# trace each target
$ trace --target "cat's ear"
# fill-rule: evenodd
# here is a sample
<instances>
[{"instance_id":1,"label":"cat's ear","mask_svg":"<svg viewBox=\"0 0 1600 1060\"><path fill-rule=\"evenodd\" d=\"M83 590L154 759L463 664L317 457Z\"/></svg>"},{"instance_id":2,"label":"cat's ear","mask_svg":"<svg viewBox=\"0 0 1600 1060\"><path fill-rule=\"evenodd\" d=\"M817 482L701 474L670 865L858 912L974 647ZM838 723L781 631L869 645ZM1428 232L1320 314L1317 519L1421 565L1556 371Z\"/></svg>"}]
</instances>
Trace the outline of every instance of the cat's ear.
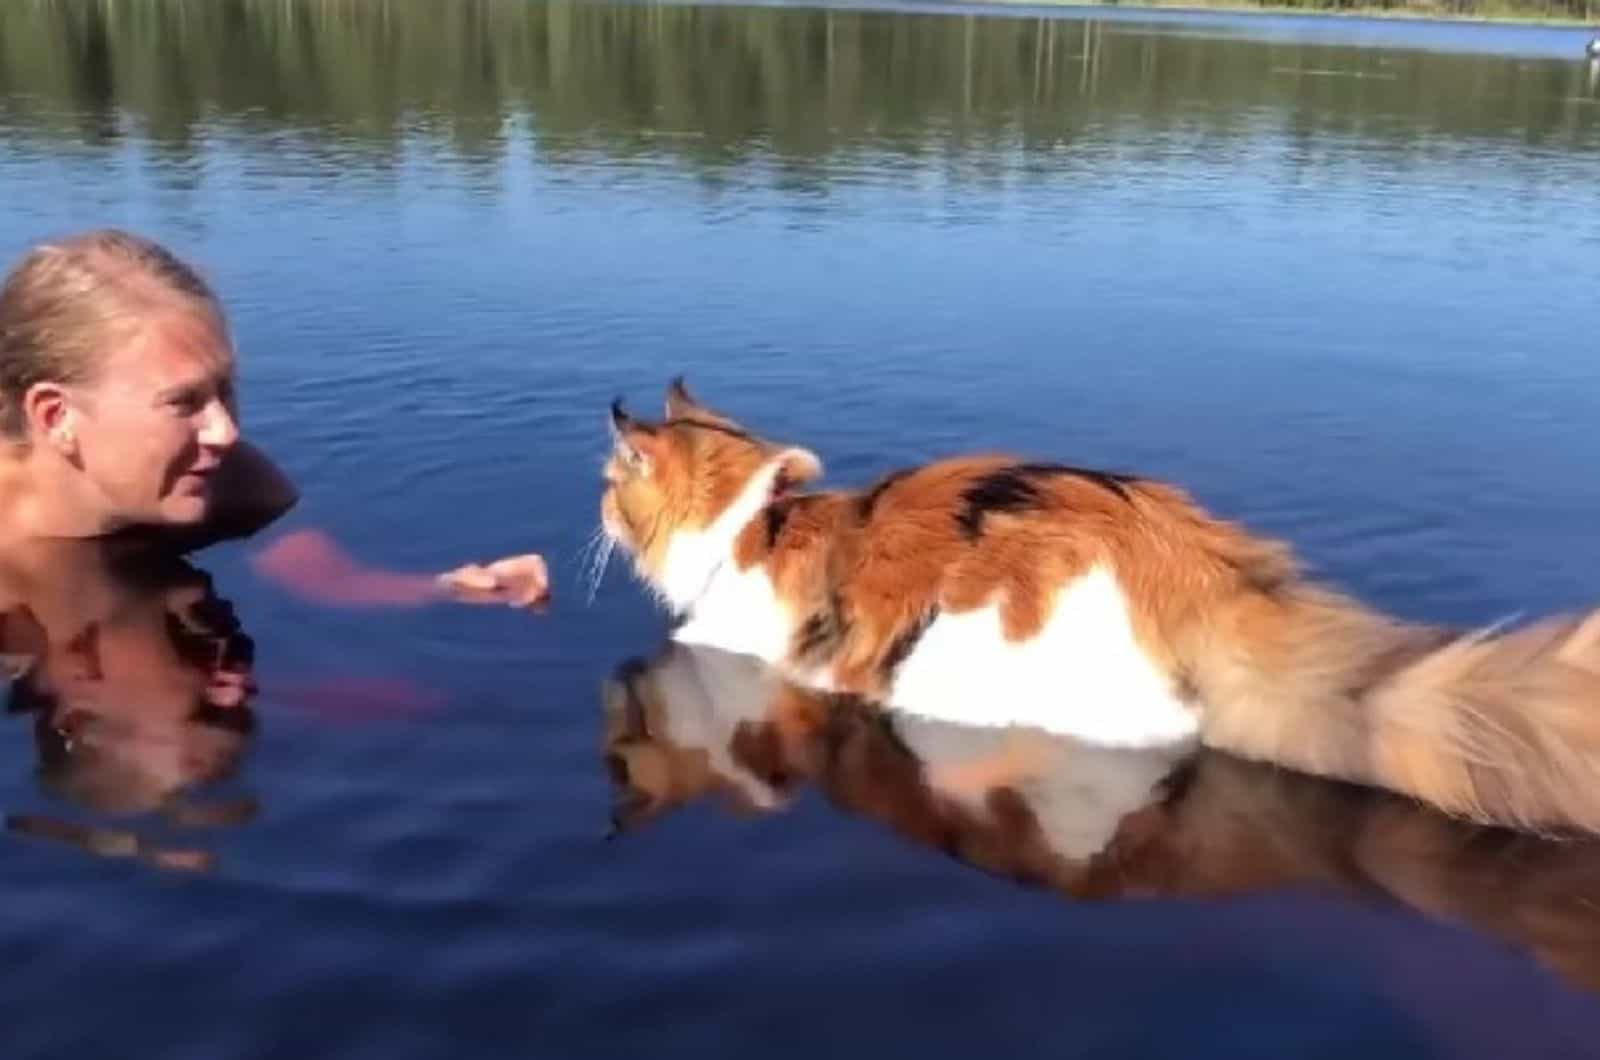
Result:
<instances>
[{"instance_id":1,"label":"cat's ear","mask_svg":"<svg viewBox=\"0 0 1600 1060\"><path fill-rule=\"evenodd\" d=\"M791 489L809 482L821 476L823 469L820 459L810 450L797 447L790 447L781 451L777 457L778 466L773 485L773 495L782 495Z\"/></svg>"},{"instance_id":2,"label":"cat's ear","mask_svg":"<svg viewBox=\"0 0 1600 1060\"><path fill-rule=\"evenodd\" d=\"M682 376L674 377L668 388L665 403L666 419L670 420L692 420L697 422L726 428L732 433L745 433L739 423L706 405L689 392Z\"/></svg>"},{"instance_id":3,"label":"cat's ear","mask_svg":"<svg viewBox=\"0 0 1600 1060\"><path fill-rule=\"evenodd\" d=\"M647 476L654 470L658 437L654 427L636 420L624 408L619 397L611 403L609 427L614 449L614 457L636 474Z\"/></svg>"},{"instance_id":4,"label":"cat's ear","mask_svg":"<svg viewBox=\"0 0 1600 1060\"><path fill-rule=\"evenodd\" d=\"M680 375L674 378L668 386L665 404L665 412L668 419L692 418L698 415L703 415L709 411L692 396L685 385L684 377Z\"/></svg>"}]
</instances>

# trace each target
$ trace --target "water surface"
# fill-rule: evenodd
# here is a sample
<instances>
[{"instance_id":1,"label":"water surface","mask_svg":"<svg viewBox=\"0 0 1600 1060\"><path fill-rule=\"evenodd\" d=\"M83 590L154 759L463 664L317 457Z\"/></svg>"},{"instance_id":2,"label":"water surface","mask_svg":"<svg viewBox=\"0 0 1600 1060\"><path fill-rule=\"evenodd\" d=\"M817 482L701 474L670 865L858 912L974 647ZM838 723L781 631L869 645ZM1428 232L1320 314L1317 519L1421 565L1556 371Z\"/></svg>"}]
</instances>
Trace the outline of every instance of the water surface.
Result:
<instances>
[{"instance_id":1,"label":"water surface","mask_svg":"<svg viewBox=\"0 0 1600 1060\"><path fill-rule=\"evenodd\" d=\"M1195 788L1142 786L1146 764L1096 763L1128 813L1106 826L1148 854L1124 887L1085 894L1036 804L1013 831L949 840L963 805L917 772L931 745L963 761L988 754L974 733L892 738L845 717L833 743L801 730L783 767L784 810L729 812L706 774L668 807L645 803L607 767L603 681L628 658L660 666L664 620L617 567L587 603L578 555L594 525L607 402L619 392L648 410L674 373L752 428L817 450L837 484L957 449L993 448L1176 479L1216 510L1291 539L1321 574L1406 617L1468 624L1595 603L1600 393L1591 311L1600 263L1600 94L1574 31L1140 13L312 0L125 4L27 1L0 8L0 252L89 224L120 224L161 238L204 267L230 303L241 352L246 429L299 481L305 502L259 540L206 551L168 583L150 573L100 625L169 682L103 679L138 720L115 770L63 782L58 740L26 692L0 735L0 799L18 832L2 844L0 949L22 970L6 993L7 1057L134 1056L870 1055L1556 1056L1596 1040L1592 855L1467 830L1344 790L1200 762ZM283 533L328 530L367 562L416 572L533 548L551 558L558 599L543 617L490 608L328 610L262 582L247 559ZM149 707L223 695L214 645L250 640L251 716ZM240 629L173 631L197 586L230 604ZM764 692L700 705L705 718L766 719ZM608 841L614 806L654 811ZM872 756L852 774L808 746Z\"/></svg>"}]
</instances>

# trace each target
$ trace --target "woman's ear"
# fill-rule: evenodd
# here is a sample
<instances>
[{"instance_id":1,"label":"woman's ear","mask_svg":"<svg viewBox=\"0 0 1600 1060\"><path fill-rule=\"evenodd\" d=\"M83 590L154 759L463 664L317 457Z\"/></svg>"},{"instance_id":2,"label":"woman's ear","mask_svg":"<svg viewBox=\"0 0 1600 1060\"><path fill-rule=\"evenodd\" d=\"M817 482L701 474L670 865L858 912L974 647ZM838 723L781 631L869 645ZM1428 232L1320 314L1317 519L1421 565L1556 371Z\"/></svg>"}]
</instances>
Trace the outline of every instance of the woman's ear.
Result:
<instances>
[{"instance_id":1,"label":"woman's ear","mask_svg":"<svg viewBox=\"0 0 1600 1060\"><path fill-rule=\"evenodd\" d=\"M75 458L78 448L77 425L78 414L62 385L51 382L41 382L33 385L23 395L21 410L29 439L36 444L46 444L68 459Z\"/></svg>"}]
</instances>

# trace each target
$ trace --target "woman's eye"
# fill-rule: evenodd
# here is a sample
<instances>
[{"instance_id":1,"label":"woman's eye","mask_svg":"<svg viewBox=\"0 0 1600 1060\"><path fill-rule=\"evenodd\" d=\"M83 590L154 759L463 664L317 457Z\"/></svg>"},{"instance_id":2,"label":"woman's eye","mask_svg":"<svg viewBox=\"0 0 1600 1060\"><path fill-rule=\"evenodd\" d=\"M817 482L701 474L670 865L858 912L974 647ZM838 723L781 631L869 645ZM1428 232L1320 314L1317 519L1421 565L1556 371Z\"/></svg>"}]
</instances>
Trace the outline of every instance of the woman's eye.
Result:
<instances>
[{"instance_id":1,"label":"woman's eye","mask_svg":"<svg viewBox=\"0 0 1600 1060\"><path fill-rule=\"evenodd\" d=\"M199 411L204 406L204 397L196 392L187 392L173 397L170 402L171 407L181 415L191 415Z\"/></svg>"}]
</instances>

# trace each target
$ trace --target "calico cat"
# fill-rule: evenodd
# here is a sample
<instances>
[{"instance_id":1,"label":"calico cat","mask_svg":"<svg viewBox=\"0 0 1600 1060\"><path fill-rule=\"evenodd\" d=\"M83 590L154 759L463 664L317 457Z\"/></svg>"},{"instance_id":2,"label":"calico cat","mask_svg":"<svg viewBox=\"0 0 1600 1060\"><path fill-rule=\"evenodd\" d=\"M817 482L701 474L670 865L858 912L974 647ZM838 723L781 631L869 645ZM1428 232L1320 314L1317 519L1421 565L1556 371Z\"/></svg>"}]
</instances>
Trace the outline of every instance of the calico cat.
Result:
<instances>
[{"instance_id":1,"label":"calico cat","mask_svg":"<svg viewBox=\"0 0 1600 1060\"><path fill-rule=\"evenodd\" d=\"M1289 547L1212 516L1176 486L1120 473L992 455L950 458L890 474L864 490L802 491L823 469L812 451L767 441L694 399L679 379L668 390L664 420L645 423L614 402L601 519L605 534L629 554L640 577L681 620L673 638L755 656L801 684L964 725L1033 725L1104 747L1160 747L1195 742L1307 772L1389 788L1466 818L1539 830L1600 829L1600 614L1556 618L1511 631L1455 631L1402 622L1303 577Z\"/></svg>"}]
</instances>

